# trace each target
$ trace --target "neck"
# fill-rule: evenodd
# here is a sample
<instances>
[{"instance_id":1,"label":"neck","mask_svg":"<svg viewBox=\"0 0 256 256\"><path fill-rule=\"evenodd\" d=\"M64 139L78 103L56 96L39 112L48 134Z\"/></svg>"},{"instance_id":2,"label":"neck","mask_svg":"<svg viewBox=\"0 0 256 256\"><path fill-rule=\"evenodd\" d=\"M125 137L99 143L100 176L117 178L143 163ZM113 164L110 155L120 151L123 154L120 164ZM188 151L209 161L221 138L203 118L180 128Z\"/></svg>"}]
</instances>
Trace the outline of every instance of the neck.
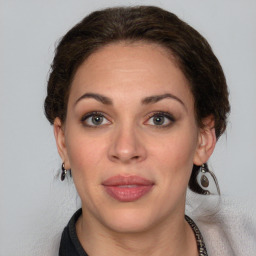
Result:
<instances>
[{"instance_id":1,"label":"neck","mask_svg":"<svg viewBox=\"0 0 256 256\"><path fill-rule=\"evenodd\" d=\"M131 255L142 256L146 255L157 256L168 256L181 255L194 256L198 255L196 242L194 234L188 223L186 221L183 215L178 215L169 220L165 219L156 226L144 231L135 233L122 233L113 231L106 228L97 228L94 223L89 220L85 213L79 219L76 226L79 239L86 252L91 256L101 256L110 255L117 256Z\"/></svg>"}]
</instances>

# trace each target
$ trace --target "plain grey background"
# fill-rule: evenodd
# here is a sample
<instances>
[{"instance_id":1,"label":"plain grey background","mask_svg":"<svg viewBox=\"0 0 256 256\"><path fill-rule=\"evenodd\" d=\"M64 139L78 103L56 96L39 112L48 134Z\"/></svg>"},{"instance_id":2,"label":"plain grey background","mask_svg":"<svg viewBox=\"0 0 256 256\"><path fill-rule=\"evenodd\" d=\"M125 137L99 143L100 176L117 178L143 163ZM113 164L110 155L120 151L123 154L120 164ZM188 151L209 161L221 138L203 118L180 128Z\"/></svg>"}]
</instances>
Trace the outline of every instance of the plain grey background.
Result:
<instances>
[{"instance_id":1,"label":"plain grey background","mask_svg":"<svg viewBox=\"0 0 256 256\"><path fill-rule=\"evenodd\" d=\"M44 116L43 106L49 69L53 56L55 45L59 38L86 15L92 11L106 7L120 5L156 5L175 13L182 19L186 21L206 37L220 61L224 70L230 90L230 98L232 109L226 134L222 136L210 161L210 166L218 178L222 194L243 200L255 198L256 192L256 169L255 165L256 153L256 10L256 0L196 0L128 1L100 0L96 1L86 0L10 0L6 1L0 0L0 15L1 33L0 90L0 162L0 255L14 256L43 255L56 255L59 236L67 220L79 204L79 200L76 196L71 180L61 183L56 176L61 164L55 145L52 128Z\"/></svg>"}]
</instances>

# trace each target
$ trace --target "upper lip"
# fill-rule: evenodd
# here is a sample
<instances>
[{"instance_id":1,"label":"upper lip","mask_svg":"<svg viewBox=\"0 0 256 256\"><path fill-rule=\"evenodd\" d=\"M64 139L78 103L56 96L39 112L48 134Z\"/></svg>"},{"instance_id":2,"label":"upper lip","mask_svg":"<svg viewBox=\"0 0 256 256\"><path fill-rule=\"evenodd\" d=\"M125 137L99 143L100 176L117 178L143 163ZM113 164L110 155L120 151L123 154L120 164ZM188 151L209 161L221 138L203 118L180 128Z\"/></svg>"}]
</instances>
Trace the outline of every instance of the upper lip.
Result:
<instances>
[{"instance_id":1,"label":"upper lip","mask_svg":"<svg viewBox=\"0 0 256 256\"><path fill-rule=\"evenodd\" d=\"M109 178L104 181L103 181L102 185L107 186L115 186L130 185L147 186L154 185L154 182L151 181L142 177L134 175L127 176L117 175L118 176L113 176Z\"/></svg>"}]
</instances>

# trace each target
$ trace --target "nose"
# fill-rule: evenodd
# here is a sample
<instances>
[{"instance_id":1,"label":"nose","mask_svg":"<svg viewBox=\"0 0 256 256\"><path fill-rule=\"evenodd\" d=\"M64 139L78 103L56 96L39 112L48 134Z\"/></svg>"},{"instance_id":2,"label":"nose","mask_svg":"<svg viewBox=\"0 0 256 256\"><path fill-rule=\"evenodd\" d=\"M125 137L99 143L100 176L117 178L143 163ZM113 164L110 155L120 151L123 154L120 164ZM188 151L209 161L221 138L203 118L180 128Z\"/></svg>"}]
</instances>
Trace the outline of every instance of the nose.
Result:
<instances>
[{"instance_id":1,"label":"nose","mask_svg":"<svg viewBox=\"0 0 256 256\"><path fill-rule=\"evenodd\" d=\"M115 162L126 163L124 164L139 162L143 161L146 157L146 150L145 146L143 142L143 139L135 128L122 128L120 127L119 129L115 131L111 139L112 139L109 150L109 159Z\"/></svg>"}]
</instances>

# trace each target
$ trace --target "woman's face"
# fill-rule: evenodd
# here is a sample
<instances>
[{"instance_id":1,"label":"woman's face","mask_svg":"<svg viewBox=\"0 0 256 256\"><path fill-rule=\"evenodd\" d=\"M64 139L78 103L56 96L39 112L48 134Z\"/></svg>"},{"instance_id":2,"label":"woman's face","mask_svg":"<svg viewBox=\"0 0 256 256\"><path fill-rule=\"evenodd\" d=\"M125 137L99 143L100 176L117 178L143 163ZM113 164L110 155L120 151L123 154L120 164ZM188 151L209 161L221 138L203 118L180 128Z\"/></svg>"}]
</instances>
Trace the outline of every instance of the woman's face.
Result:
<instances>
[{"instance_id":1,"label":"woman's face","mask_svg":"<svg viewBox=\"0 0 256 256\"><path fill-rule=\"evenodd\" d=\"M207 139L204 132L199 129L195 120L194 105L193 97L190 91L188 82L175 62L165 49L153 44L139 43L133 44L117 43L106 46L90 56L78 69L73 81L70 93L65 124L61 126L59 119L55 119L55 134L59 152L65 164L66 169L71 168L75 185L82 201L83 213L89 222L120 232L135 232L145 230L167 221L176 216L184 216L185 195L193 164L201 164L207 160L209 156L204 157L203 148Z\"/></svg>"}]
</instances>

